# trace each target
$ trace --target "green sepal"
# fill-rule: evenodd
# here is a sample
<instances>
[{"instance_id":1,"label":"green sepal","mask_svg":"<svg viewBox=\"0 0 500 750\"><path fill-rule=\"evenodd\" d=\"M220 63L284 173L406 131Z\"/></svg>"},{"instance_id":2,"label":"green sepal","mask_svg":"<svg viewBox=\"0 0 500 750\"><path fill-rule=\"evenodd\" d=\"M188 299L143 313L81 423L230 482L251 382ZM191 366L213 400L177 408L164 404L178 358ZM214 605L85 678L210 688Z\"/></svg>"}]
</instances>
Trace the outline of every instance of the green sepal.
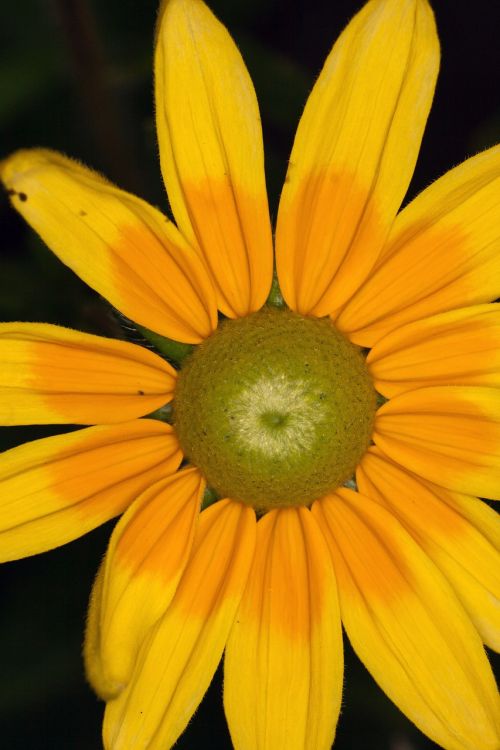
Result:
<instances>
[{"instance_id":1,"label":"green sepal","mask_svg":"<svg viewBox=\"0 0 500 750\"><path fill-rule=\"evenodd\" d=\"M268 297L266 301L266 305L281 309L286 307L286 304L280 289L279 282L276 271L274 271L272 283L270 291Z\"/></svg>"},{"instance_id":2,"label":"green sepal","mask_svg":"<svg viewBox=\"0 0 500 750\"><path fill-rule=\"evenodd\" d=\"M147 415L147 418L160 420L170 424L174 423L173 422L173 408L172 403L168 403L151 413Z\"/></svg>"},{"instance_id":3,"label":"green sepal","mask_svg":"<svg viewBox=\"0 0 500 750\"><path fill-rule=\"evenodd\" d=\"M201 510L205 509L216 502L220 499L220 497L215 490L207 486L205 489L201 505Z\"/></svg>"},{"instance_id":4,"label":"green sepal","mask_svg":"<svg viewBox=\"0 0 500 750\"><path fill-rule=\"evenodd\" d=\"M183 361L194 349L194 345L184 343L176 341L160 335L152 331L145 327L136 324L137 330L149 341L154 345L157 350L169 360L171 360L176 364L181 365Z\"/></svg>"},{"instance_id":5,"label":"green sepal","mask_svg":"<svg viewBox=\"0 0 500 750\"><path fill-rule=\"evenodd\" d=\"M384 405L384 404L388 402L389 399L385 397L377 391L376 397L376 401L377 409Z\"/></svg>"}]
</instances>

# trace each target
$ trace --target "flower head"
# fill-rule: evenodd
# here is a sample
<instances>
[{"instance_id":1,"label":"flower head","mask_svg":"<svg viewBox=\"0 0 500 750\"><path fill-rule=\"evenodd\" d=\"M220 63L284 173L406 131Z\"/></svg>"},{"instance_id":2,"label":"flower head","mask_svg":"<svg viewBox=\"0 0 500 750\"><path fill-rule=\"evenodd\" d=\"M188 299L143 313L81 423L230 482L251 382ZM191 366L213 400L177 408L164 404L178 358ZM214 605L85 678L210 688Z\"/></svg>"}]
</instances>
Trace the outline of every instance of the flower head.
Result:
<instances>
[{"instance_id":1,"label":"flower head","mask_svg":"<svg viewBox=\"0 0 500 750\"><path fill-rule=\"evenodd\" d=\"M433 16L427 0L372 0L355 16L332 49L301 117L280 202L273 248L264 176L262 137L255 93L241 57L227 32L201 0L164 0L160 9L155 56L156 108L161 167L175 224L151 206L62 155L42 150L18 152L0 164L0 175L15 206L65 264L138 325L157 350L44 324L2 323L0 417L4 424L73 423L89 426L75 432L28 443L1 455L0 557L7 561L63 544L122 512L92 592L85 648L87 674L96 691L107 700L103 739L107 750L162 750L173 745L196 709L225 651L224 706L236 750L329 750L340 710L343 671L341 623L362 661L386 693L422 731L447 750L499 749L499 701L483 644L499 649L499 520L478 497L500 498L499 316L500 264L498 251L500 150L494 147L451 170L397 214L409 184L433 93L440 58ZM271 293L274 260L283 300Z\"/></svg>"}]
</instances>

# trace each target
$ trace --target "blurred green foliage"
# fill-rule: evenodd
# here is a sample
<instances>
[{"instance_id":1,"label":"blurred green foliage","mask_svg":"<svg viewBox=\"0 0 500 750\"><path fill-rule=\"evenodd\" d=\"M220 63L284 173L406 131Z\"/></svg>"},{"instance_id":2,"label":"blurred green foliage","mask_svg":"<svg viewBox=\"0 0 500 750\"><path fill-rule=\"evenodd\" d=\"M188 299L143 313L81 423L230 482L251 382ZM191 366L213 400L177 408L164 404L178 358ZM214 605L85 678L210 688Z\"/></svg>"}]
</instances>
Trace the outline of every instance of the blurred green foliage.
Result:
<instances>
[{"instance_id":1,"label":"blurred green foliage","mask_svg":"<svg viewBox=\"0 0 500 750\"><path fill-rule=\"evenodd\" d=\"M0 157L19 147L43 145L61 150L100 170L123 187L136 192L166 210L166 201L160 177L153 117L151 65L156 0L25 0L21 3L3 3L0 33ZM98 750L102 707L84 682L80 654L88 593L113 523L83 539L42 556L5 565L0 573L2 612L0 619L1 676L0 681L0 734L5 750ZM333 39L361 4L361 0L214 0L211 6L231 30L247 62L261 103L271 210L274 216L296 124L310 88ZM443 46L443 67L435 104L410 195L415 193L448 168L498 138L498 57L496 3L478 0L473 4L465 1L435 5ZM43 320L108 335L120 334L106 304L62 265L18 218L3 195L0 199L0 320ZM344 705L336 745L337 750L421 750L432 747L382 695L348 648ZM219 674L178 748L230 748L221 706L221 678ZM61 430L38 428L8 428L0 432L1 449Z\"/></svg>"}]
</instances>

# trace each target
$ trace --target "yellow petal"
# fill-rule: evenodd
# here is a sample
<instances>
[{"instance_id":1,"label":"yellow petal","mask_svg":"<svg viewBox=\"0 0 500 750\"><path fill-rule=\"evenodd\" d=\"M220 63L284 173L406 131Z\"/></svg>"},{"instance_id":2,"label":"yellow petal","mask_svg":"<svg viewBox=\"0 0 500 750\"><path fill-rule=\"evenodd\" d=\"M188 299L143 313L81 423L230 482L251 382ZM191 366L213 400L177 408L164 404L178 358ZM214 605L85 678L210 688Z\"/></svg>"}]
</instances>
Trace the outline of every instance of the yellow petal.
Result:
<instances>
[{"instance_id":1,"label":"yellow petal","mask_svg":"<svg viewBox=\"0 0 500 750\"><path fill-rule=\"evenodd\" d=\"M108 700L118 695L123 688L123 684L110 681L103 669L101 658L101 629L100 625L102 608L102 589L104 566L104 560L100 566L91 591L86 622L83 650L83 656L86 675L89 682L102 699Z\"/></svg>"},{"instance_id":2,"label":"yellow petal","mask_svg":"<svg viewBox=\"0 0 500 750\"><path fill-rule=\"evenodd\" d=\"M172 745L184 729L209 685L223 652L224 646L246 583L255 545L255 514L248 506L225 500L213 505L201 514L191 556L172 602L165 615L151 631L139 654L131 681L119 697L109 703L106 710L103 732L105 750L165 750Z\"/></svg>"},{"instance_id":3,"label":"yellow petal","mask_svg":"<svg viewBox=\"0 0 500 750\"><path fill-rule=\"evenodd\" d=\"M432 13L426 0L371 0L352 20L334 46L308 101L297 132L279 208L276 238L277 269L282 291L289 306L304 314L326 315L332 313L350 297L364 280L376 261L411 179L432 98L439 62L439 47Z\"/></svg>"},{"instance_id":4,"label":"yellow petal","mask_svg":"<svg viewBox=\"0 0 500 750\"><path fill-rule=\"evenodd\" d=\"M415 477L388 459L377 448L372 448L364 455L356 475L359 491L382 503L406 528L448 579L486 644L500 652L500 521L498 514L478 499L450 492Z\"/></svg>"},{"instance_id":5,"label":"yellow petal","mask_svg":"<svg viewBox=\"0 0 500 750\"><path fill-rule=\"evenodd\" d=\"M11 196L12 203L58 257L87 283L132 320L160 334L189 343L198 343L212 332L217 323L214 293L204 264L170 221L156 209L138 198L118 189L94 172L55 152L44 150L27 150L17 152L0 164L0 177Z\"/></svg>"},{"instance_id":6,"label":"yellow petal","mask_svg":"<svg viewBox=\"0 0 500 750\"><path fill-rule=\"evenodd\" d=\"M227 645L225 663L225 707L234 747L241 750L331 750L341 702L343 667L342 640L336 586L326 544L310 512L303 507L268 512L258 523L256 553L247 588Z\"/></svg>"},{"instance_id":7,"label":"yellow petal","mask_svg":"<svg viewBox=\"0 0 500 750\"><path fill-rule=\"evenodd\" d=\"M500 401L498 389L485 387L437 386L404 393L392 399L381 407L376 414L373 440L389 457L404 467L426 479L451 490L471 495L500 500Z\"/></svg>"},{"instance_id":8,"label":"yellow petal","mask_svg":"<svg viewBox=\"0 0 500 750\"><path fill-rule=\"evenodd\" d=\"M190 553L199 509L205 484L197 469L189 468L178 472L147 489L126 511L113 532L105 561L103 576L99 625L99 679L93 683L95 691L102 694L101 684L124 685L128 682L138 650L148 630L166 610L174 594ZM88 674L98 674L92 667Z\"/></svg>"},{"instance_id":9,"label":"yellow petal","mask_svg":"<svg viewBox=\"0 0 500 750\"><path fill-rule=\"evenodd\" d=\"M493 676L478 634L445 578L410 535L387 510L369 498L342 488L334 495L316 502L312 509L328 541L338 580L342 621L355 651L381 687L400 709L426 734L446 750L497 750L500 743L500 704Z\"/></svg>"},{"instance_id":10,"label":"yellow petal","mask_svg":"<svg viewBox=\"0 0 500 750\"><path fill-rule=\"evenodd\" d=\"M120 513L148 486L175 471L182 457L172 428L158 421L150 420L136 420L113 426L90 427L71 433L37 440L7 451L0 455L0 561L16 559L48 550L79 537Z\"/></svg>"},{"instance_id":11,"label":"yellow petal","mask_svg":"<svg viewBox=\"0 0 500 750\"><path fill-rule=\"evenodd\" d=\"M229 317L243 316L260 308L269 293L272 277L272 242L265 183L262 136L258 107L252 83L240 54L227 31L201 0L163 0L159 18L155 59L156 107L161 167L171 206L179 227L188 240L207 261L216 288L219 307Z\"/></svg>"},{"instance_id":12,"label":"yellow petal","mask_svg":"<svg viewBox=\"0 0 500 750\"><path fill-rule=\"evenodd\" d=\"M405 325L391 332L377 343L366 358L376 389L386 397L391 397L406 391L428 386L441 385L471 385L500 387L500 305L486 304L447 312Z\"/></svg>"},{"instance_id":13,"label":"yellow petal","mask_svg":"<svg viewBox=\"0 0 500 750\"><path fill-rule=\"evenodd\" d=\"M176 376L175 370L166 362L149 350L130 343L79 332L53 325L28 323L0 323L0 425L54 423L88 424L121 422L150 413L172 399Z\"/></svg>"},{"instance_id":14,"label":"yellow petal","mask_svg":"<svg viewBox=\"0 0 500 750\"><path fill-rule=\"evenodd\" d=\"M425 190L400 213L395 222L377 268L343 310L336 322L357 344L371 347L385 334L406 323L456 308L492 301L500 296L500 202L498 198L500 187L500 145L469 159L450 171Z\"/></svg>"}]
</instances>

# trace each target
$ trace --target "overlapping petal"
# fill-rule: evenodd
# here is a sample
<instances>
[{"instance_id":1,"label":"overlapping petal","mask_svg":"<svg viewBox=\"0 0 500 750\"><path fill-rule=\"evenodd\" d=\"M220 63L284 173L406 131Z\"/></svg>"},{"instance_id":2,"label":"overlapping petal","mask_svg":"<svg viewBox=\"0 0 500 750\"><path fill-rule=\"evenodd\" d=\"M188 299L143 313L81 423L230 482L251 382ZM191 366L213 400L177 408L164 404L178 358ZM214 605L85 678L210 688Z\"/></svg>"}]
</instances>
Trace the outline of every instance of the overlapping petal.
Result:
<instances>
[{"instance_id":1,"label":"overlapping petal","mask_svg":"<svg viewBox=\"0 0 500 750\"><path fill-rule=\"evenodd\" d=\"M447 312L402 326L381 339L369 353L366 361L378 391L388 398L406 391L428 386L445 385L500 386L500 304L486 304Z\"/></svg>"},{"instance_id":2,"label":"overlapping petal","mask_svg":"<svg viewBox=\"0 0 500 750\"><path fill-rule=\"evenodd\" d=\"M13 205L39 234L55 254L87 283L132 320L163 335L188 343L198 343L213 331L217 322L214 292L204 263L165 216L144 201L115 187L96 173L55 152L37 149L20 151L0 163L0 178L9 192Z\"/></svg>"},{"instance_id":3,"label":"overlapping petal","mask_svg":"<svg viewBox=\"0 0 500 750\"><path fill-rule=\"evenodd\" d=\"M127 510L114 530L106 556L100 595L100 604L96 610L98 635L97 658L99 666L90 665L88 671L98 694L106 691L108 685L125 685L128 681L137 653L148 630L166 610L175 592L191 551L197 517L205 484L198 470L193 467L182 470L147 489ZM91 637L97 639L92 631Z\"/></svg>"},{"instance_id":4,"label":"overlapping petal","mask_svg":"<svg viewBox=\"0 0 500 750\"><path fill-rule=\"evenodd\" d=\"M206 260L216 287L219 307L229 317L243 316L261 307L269 292L272 276L272 240L265 184L262 136L258 106L253 86L240 54L227 31L201 0L163 0L158 23L155 62L156 108L161 166L172 210L181 231Z\"/></svg>"},{"instance_id":5,"label":"overlapping petal","mask_svg":"<svg viewBox=\"0 0 500 750\"><path fill-rule=\"evenodd\" d=\"M71 433L37 440L6 451L0 455L0 560L5 561L39 553L61 545L82 535L122 512L147 487L176 470L182 457L177 441L170 427L160 422L151 420L136 420L117 425L91 427Z\"/></svg>"},{"instance_id":6,"label":"overlapping petal","mask_svg":"<svg viewBox=\"0 0 500 750\"><path fill-rule=\"evenodd\" d=\"M342 642L336 586L328 553L324 540L309 510L301 507L268 512L259 522L255 557L248 583L226 650L224 695L226 713L235 750L330 750L333 741L341 700L343 667Z\"/></svg>"},{"instance_id":7,"label":"overlapping petal","mask_svg":"<svg viewBox=\"0 0 500 750\"><path fill-rule=\"evenodd\" d=\"M337 575L343 623L354 649L382 688L403 712L423 731L446 750L496 750L500 743L500 705L494 679L477 632L446 580L412 537L384 507L366 497L342 488L331 496L314 503L313 512L326 536Z\"/></svg>"},{"instance_id":8,"label":"overlapping petal","mask_svg":"<svg viewBox=\"0 0 500 750\"><path fill-rule=\"evenodd\" d=\"M448 310L492 301L500 297L500 204L498 197L500 186L500 146L496 146L464 162L444 175L425 190L398 215L376 269L348 303L335 322L358 344L371 347L385 334L404 324Z\"/></svg>"},{"instance_id":9,"label":"overlapping petal","mask_svg":"<svg viewBox=\"0 0 500 750\"><path fill-rule=\"evenodd\" d=\"M276 238L277 271L284 297L291 308L305 314L325 315L333 313L357 290L375 263L411 179L432 98L439 62L439 48L432 12L426 0L371 0L353 19L338 39L309 98L297 132L279 208Z\"/></svg>"},{"instance_id":10,"label":"overlapping petal","mask_svg":"<svg viewBox=\"0 0 500 750\"><path fill-rule=\"evenodd\" d=\"M239 503L223 499L201 513L191 556L172 602L165 615L151 631L139 654L131 681L119 696L107 704L103 731L105 750L163 750L170 747L184 729L209 685L221 656L245 586L254 551L256 523L253 510Z\"/></svg>"},{"instance_id":11,"label":"overlapping petal","mask_svg":"<svg viewBox=\"0 0 500 750\"><path fill-rule=\"evenodd\" d=\"M88 424L122 422L152 412L172 399L176 377L175 370L165 361L148 350L130 343L79 332L53 325L29 323L0 323L0 425L53 423Z\"/></svg>"},{"instance_id":12,"label":"overlapping petal","mask_svg":"<svg viewBox=\"0 0 500 750\"><path fill-rule=\"evenodd\" d=\"M500 402L498 389L486 387L436 386L403 393L383 405L376 414L373 439L385 454L404 467L426 479L451 490L475 496L496 499L500 497Z\"/></svg>"},{"instance_id":13,"label":"overlapping petal","mask_svg":"<svg viewBox=\"0 0 500 750\"><path fill-rule=\"evenodd\" d=\"M388 459L376 448L371 448L364 457L356 473L359 491L381 502L407 529L449 580L483 639L491 647L500 652L500 521L498 514L479 499L447 491L412 475Z\"/></svg>"}]
</instances>

